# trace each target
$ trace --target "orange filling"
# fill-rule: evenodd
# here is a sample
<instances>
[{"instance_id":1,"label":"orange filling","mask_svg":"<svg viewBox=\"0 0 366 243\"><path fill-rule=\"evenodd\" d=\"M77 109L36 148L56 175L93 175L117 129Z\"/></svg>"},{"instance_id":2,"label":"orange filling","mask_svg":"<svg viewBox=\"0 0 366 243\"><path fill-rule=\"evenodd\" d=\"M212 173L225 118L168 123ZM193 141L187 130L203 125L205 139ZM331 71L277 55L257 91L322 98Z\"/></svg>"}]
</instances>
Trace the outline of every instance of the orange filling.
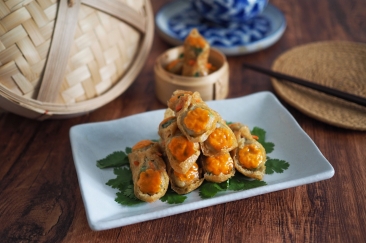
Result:
<instances>
[{"instance_id":1,"label":"orange filling","mask_svg":"<svg viewBox=\"0 0 366 243\"><path fill-rule=\"evenodd\" d=\"M233 144L234 139L233 137L229 130L223 127L219 127L221 128L216 128L210 135L207 140L207 142L213 149L218 150L229 148L234 145Z\"/></svg>"},{"instance_id":2,"label":"orange filling","mask_svg":"<svg viewBox=\"0 0 366 243\"><path fill-rule=\"evenodd\" d=\"M151 140L142 140L138 142L132 147L133 152L135 150L136 150L140 149L149 145L153 143Z\"/></svg>"},{"instance_id":3,"label":"orange filling","mask_svg":"<svg viewBox=\"0 0 366 243\"><path fill-rule=\"evenodd\" d=\"M225 174L229 174L232 171L233 167L233 161L229 153L226 153L221 155L215 156L207 157L205 161L205 165L206 171L210 172L215 175L219 175L221 173Z\"/></svg>"},{"instance_id":4,"label":"orange filling","mask_svg":"<svg viewBox=\"0 0 366 243\"><path fill-rule=\"evenodd\" d=\"M140 173L140 175L137 184L139 187L141 191L141 192L152 195L158 193L160 190L161 180L161 176L160 171L157 171L152 169L148 169L145 171Z\"/></svg>"},{"instance_id":5,"label":"orange filling","mask_svg":"<svg viewBox=\"0 0 366 243\"><path fill-rule=\"evenodd\" d=\"M199 170L197 163L194 163L193 165L186 174L179 173L175 171L174 172L175 176L181 181L192 181L198 179L199 179L199 175L198 168Z\"/></svg>"},{"instance_id":6,"label":"orange filling","mask_svg":"<svg viewBox=\"0 0 366 243\"><path fill-rule=\"evenodd\" d=\"M195 153L194 147L194 143L190 142L186 137L182 136L178 136L172 138L168 146L168 148L171 152L174 158L181 162L185 161L187 159Z\"/></svg>"},{"instance_id":7,"label":"orange filling","mask_svg":"<svg viewBox=\"0 0 366 243\"><path fill-rule=\"evenodd\" d=\"M250 144L245 146L241 149L239 151L239 159L238 157L239 162L242 166L243 167L249 169L254 169L258 167L263 161L264 158L262 153L260 149L255 145L254 144Z\"/></svg>"},{"instance_id":8,"label":"orange filling","mask_svg":"<svg viewBox=\"0 0 366 243\"><path fill-rule=\"evenodd\" d=\"M172 61L167 65L167 70L171 70L182 60L176 59Z\"/></svg>"},{"instance_id":9,"label":"orange filling","mask_svg":"<svg viewBox=\"0 0 366 243\"><path fill-rule=\"evenodd\" d=\"M201 108L198 107L193 110L189 111L183 121L187 129L191 130L193 133L197 134L201 134L205 132L208 124L210 120L210 113L208 110Z\"/></svg>"},{"instance_id":10,"label":"orange filling","mask_svg":"<svg viewBox=\"0 0 366 243\"><path fill-rule=\"evenodd\" d=\"M198 37L188 36L187 39L188 44L191 46L203 48L206 46L206 42L202 37Z\"/></svg>"}]
</instances>

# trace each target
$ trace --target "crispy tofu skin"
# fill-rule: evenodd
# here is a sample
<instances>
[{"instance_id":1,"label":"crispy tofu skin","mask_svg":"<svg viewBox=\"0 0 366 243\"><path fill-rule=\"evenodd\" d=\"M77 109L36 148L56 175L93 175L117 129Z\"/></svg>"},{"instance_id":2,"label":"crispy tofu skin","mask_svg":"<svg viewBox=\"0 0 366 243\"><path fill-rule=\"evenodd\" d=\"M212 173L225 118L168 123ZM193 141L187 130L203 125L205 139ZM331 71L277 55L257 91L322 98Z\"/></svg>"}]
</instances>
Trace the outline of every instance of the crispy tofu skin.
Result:
<instances>
[{"instance_id":1,"label":"crispy tofu skin","mask_svg":"<svg viewBox=\"0 0 366 243\"><path fill-rule=\"evenodd\" d=\"M184 44L184 55L183 68L182 75L184 76L199 77L208 75L209 71L208 66L208 59L209 55L210 47L209 43L200 35L197 29L193 29L190 33L186 38Z\"/></svg>"},{"instance_id":2,"label":"crispy tofu skin","mask_svg":"<svg viewBox=\"0 0 366 243\"><path fill-rule=\"evenodd\" d=\"M202 142L206 140L211 133L215 130L217 121L218 121L219 117L217 113L204 104L196 104L191 106L185 111L179 114L177 121L180 130L187 138L189 140L193 142Z\"/></svg>"},{"instance_id":3,"label":"crispy tofu skin","mask_svg":"<svg viewBox=\"0 0 366 243\"><path fill-rule=\"evenodd\" d=\"M248 177L259 180L262 180L265 173L266 152L263 146L256 140L252 136L248 127L239 123L234 123L229 125L236 137L238 142L238 146L236 149L232 150L231 154L234 160L234 165L237 171Z\"/></svg>"},{"instance_id":4,"label":"crispy tofu skin","mask_svg":"<svg viewBox=\"0 0 366 243\"><path fill-rule=\"evenodd\" d=\"M168 109L172 110L173 111L175 116L179 116L179 114L185 111L191 106L197 104L203 104L204 102L198 92L194 92L181 90L178 90L174 91L171 97L167 102Z\"/></svg>"},{"instance_id":5,"label":"crispy tofu skin","mask_svg":"<svg viewBox=\"0 0 366 243\"><path fill-rule=\"evenodd\" d=\"M137 198L143 201L149 202L153 202L164 196L168 188L169 184L169 179L168 175L166 171L166 166L161 154L159 144L155 142L148 143L145 139L144 141L138 143L132 148L132 152L128 154L129 161L134 185L134 193Z\"/></svg>"},{"instance_id":6,"label":"crispy tofu skin","mask_svg":"<svg viewBox=\"0 0 366 243\"><path fill-rule=\"evenodd\" d=\"M202 166L204 172L204 176L205 180L213 182L220 183L225 181L232 177L235 173L235 169L233 164L233 160L230 154L228 153L225 153L214 156L201 156L200 158L200 162Z\"/></svg>"},{"instance_id":7,"label":"crispy tofu skin","mask_svg":"<svg viewBox=\"0 0 366 243\"><path fill-rule=\"evenodd\" d=\"M167 163L167 171L169 176L171 188L176 192L179 194L186 194L196 189L203 183L204 179L202 173L202 169L196 164L198 163L194 163L188 171L188 172L184 174L176 172L170 165L170 163Z\"/></svg>"},{"instance_id":8,"label":"crispy tofu skin","mask_svg":"<svg viewBox=\"0 0 366 243\"><path fill-rule=\"evenodd\" d=\"M177 172L184 174L188 172L188 171L197 160L200 154L200 150L199 143L190 142L183 134L179 133L173 136L165 142L165 151L171 167Z\"/></svg>"},{"instance_id":9,"label":"crispy tofu skin","mask_svg":"<svg viewBox=\"0 0 366 243\"><path fill-rule=\"evenodd\" d=\"M232 131L223 119L219 119L219 121L217 122L215 130L211 133L205 141L200 143L201 147L202 153L207 156L212 156L229 152L234 149L238 146L236 138L233 132Z\"/></svg>"}]
</instances>

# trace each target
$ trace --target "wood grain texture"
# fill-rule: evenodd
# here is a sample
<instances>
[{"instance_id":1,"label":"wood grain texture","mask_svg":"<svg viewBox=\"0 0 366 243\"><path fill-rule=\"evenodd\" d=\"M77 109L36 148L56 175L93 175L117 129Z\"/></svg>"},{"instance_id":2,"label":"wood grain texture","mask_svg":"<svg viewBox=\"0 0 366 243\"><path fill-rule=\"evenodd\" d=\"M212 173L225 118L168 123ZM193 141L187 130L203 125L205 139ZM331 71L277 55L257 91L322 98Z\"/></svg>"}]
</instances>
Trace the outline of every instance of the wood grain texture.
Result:
<instances>
[{"instance_id":1,"label":"wood grain texture","mask_svg":"<svg viewBox=\"0 0 366 243\"><path fill-rule=\"evenodd\" d=\"M288 109L300 125L316 144L335 169L335 176L328 180L184 213L164 218L99 232L92 231L88 226L73 161L69 138L69 130L72 126L85 123L112 120L143 112L165 108L154 96L153 66L156 58L170 46L161 40L157 34L154 38L153 47L141 72L135 81L121 96L99 109L84 116L62 120L35 121L7 113L0 113L0 242L366 242L366 133L337 128L310 118L283 102L284 106ZM271 3L283 11L286 17L288 26L284 35L277 43L263 51L247 55L228 58L230 70L230 83L229 98L237 97L265 90L274 92L268 77L243 68L239 63L246 62L266 67L270 67L275 58L288 49L306 43L325 40L343 40L366 42L366 2L362 0L309 0L305 1L287 0L271 0ZM153 0L152 4L155 13L169 0Z\"/></svg>"}]
</instances>

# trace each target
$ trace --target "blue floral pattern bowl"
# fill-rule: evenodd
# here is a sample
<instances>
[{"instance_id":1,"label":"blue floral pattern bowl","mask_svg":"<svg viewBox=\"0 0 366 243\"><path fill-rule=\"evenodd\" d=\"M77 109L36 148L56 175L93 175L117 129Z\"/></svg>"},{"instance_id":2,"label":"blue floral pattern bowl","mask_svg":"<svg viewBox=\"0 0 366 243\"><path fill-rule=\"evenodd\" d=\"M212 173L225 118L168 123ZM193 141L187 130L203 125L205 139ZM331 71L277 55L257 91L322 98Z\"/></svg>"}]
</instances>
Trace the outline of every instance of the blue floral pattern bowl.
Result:
<instances>
[{"instance_id":1,"label":"blue floral pattern bowl","mask_svg":"<svg viewBox=\"0 0 366 243\"><path fill-rule=\"evenodd\" d=\"M213 22L217 23L240 22L244 22L256 16L262 12L266 6L269 0L191 0L192 4L200 15L206 19Z\"/></svg>"}]
</instances>

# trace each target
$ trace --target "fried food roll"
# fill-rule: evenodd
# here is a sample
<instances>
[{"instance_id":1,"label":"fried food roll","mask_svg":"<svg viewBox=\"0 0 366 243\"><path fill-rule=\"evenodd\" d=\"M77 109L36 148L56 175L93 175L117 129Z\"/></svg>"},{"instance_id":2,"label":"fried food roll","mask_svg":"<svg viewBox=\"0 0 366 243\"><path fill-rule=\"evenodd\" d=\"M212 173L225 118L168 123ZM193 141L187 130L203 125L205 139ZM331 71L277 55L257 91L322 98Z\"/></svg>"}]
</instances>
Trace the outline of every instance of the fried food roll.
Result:
<instances>
[{"instance_id":1,"label":"fried food roll","mask_svg":"<svg viewBox=\"0 0 366 243\"><path fill-rule=\"evenodd\" d=\"M171 97L167 102L168 109L173 110L176 116L185 111L192 105L200 103L204 103L199 93L198 92L194 92L181 90L177 90L175 91L174 91Z\"/></svg>"},{"instance_id":2,"label":"fried food roll","mask_svg":"<svg viewBox=\"0 0 366 243\"><path fill-rule=\"evenodd\" d=\"M209 72L208 67L208 59L209 55L210 47L209 43L201 36L197 29L193 29L186 38L184 42L184 58L182 75L185 76L199 77L208 75Z\"/></svg>"},{"instance_id":3,"label":"fried food roll","mask_svg":"<svg viewBox=\"0 0 366 243\"><path fill-rule=\"evenodd\" d=\"M170 181L170 184L172 189L179 194L186 194L194 190L200 186L204 180L202 172L202 171L201 167L200 169L197 163L193 163L193 164L189 170L184 174L176 172L170 165L170 163L167 163L167 170Z\"/></svg>"},{"instance_id":4,"label":"fried food roll","mask_svg":"<svg viewBox=\"0 0 366 243\"><path fill-rule=\"evenodd\" d=\"M185 175L197 160L200 154L200 150L199 143L191 142L178 130L174 135L165 141L165 152L169 163L172 168L177 172Z\"/></svg>"},{"instance_id":5,"label":"fried food roll","mask_svg":"<svg viewBox=\"0 0 366 243\"><path fill-rule=\"evenodd\" d=\"M168 188L169 184L169 179L168 175L166 171L166 166L161 156L160 148L158 143L147 140L142 140L134 145L132 148L132 152L128 154L129 161L134 185L134 193L137 198L144 201L149 202L153 202L164 196Z\"/></svg>"},{"instance_id":6,"label":"fried food roll","mask_svg":"<svg viewBox=\"0 0 366 243\"><path fill-rule=\"evenodd\" d=\"M167 108L164 113L164 119L167 118L174 116L175 116L175 112L172 110L173 109Z\"/></svg>"},{"instance_id":7,"label":"fried food roll","mask_svg":"<svg viewBox=\"0 0 366 243\"><path fill-rule=\"evenodd\" d=\"M237 147L237 141L235 136L232 130L231 130L223 119L219 119L219 121L217 122L215 130L212 132L204 142L200 143L201 147L202 153L207 156L211 156L229 152L230 151Z\"/></svg>"},{"instance_id":8,"label":"fried food roll","mask_svg":"<svg viewBox=\"0 0 366 243\"><path fill-rule=\"evenodd\" d=\"M184 59L183 57L184 55L185 54L181 54L178 58L170 62L166 65L166 70L171 73L175 74L180 75L182 74Z\"/></svg>"},{"instance_id":9,"label":"fried food roll","mask_svg":"<svg viewBox=\"0 0 366 243\"><path fill-rule=\"evenodd\" d=\"M177 120L175 116L171 116L162 120L159 125L158 129L158 133L161 138L162 141L164 142L170 138L177 132L178 128L177 124ZM165 147L165 146L166 145L162 146Z\"/></svg>"},{"instance_id":10,"label":"fried food roll","mask_svg":"<svg viewBox=\"0 0 366 243\"><path fill-rule=\"evenodd\" d=\"M208 181L219 183L223 182L234 176L235 172L234 166L233 164L233 160L230 154L231 153L226 152L215 156L206 156L202 155L200 158L200 162L201 162L204 173L204 178Z\"/></svg>"},{"instance_id":11,"label":"fried food roll","mask_svg":"<svg viewBox=\"0 0 366 243\"><path fill-rule=\"evenodd\" d=\"M210 134L215 130L217 121L220 118L218 114L203 103L197 104L191 106L185 111L179 114L177 121L180 131L187 137L189 141L196 142L201 142L205 141Z\"/></svg>"},{"instance_id":12,"label":"fried food roll","mask_svg":"<svg viewBox=\"0 0 366 243\"><path fill-rule=\"evenodd\" d=\"M253 138L248 127L242 124L238 123L233 123L228 126L233 130L238 142L238 146L236 149L232 150L231 154L234 160L234 165L237 170L245 176L259 180L262 180L265 173L266 152L264 148L257 140Z\"/></svg>"}]
</instances>

